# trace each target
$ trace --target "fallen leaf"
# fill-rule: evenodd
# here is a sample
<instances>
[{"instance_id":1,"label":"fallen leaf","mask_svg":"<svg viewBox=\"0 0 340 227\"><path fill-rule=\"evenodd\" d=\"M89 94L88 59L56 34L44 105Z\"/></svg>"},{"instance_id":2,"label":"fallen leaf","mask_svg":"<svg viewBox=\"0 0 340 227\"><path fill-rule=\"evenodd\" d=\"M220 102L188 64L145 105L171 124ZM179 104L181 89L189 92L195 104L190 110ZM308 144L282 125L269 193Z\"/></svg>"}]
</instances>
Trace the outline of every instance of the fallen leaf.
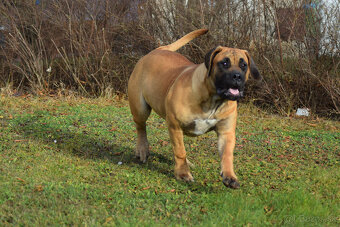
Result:
<instances>
[{"instance_id":1,"label":"fallen leaf","mask_svg":"<svg viewBox=\"0 0 340 227\"><path fill-rule=\"evenodd\" d=\"M168 143L168 141L166 141L162 140L161 144L162 146L166 146Z\"/></svg>"},{"instance_id":2,"label":"fallen leaf","mask_svg":"<svg viewBox=\"0 0 340 227\"><path fill-rule=\"evenodd\" d=\"M204 207L201 207L200 212L205 213L207 213L208 210L203 208Z\"/></svg>"},{"instance_id":3,"label":"fallen leaf","mask_svg":"<svg viewBox=\"0 0 340 227\"><path fill-rule=\"evenodd\" d=\"M264 208L266 214L268 215L272 213L274 209L275 208L271 207L270 208L266 206Z\"/></svg>"},{"instance_id":4,"label":"fallen leaf","mask_svg":"<svg viewBox=\"0 0 340 227\"><path fill-rule=\"evenodd\" d=\"M35 191L40 192L44 190L42 185L39 185L35 186L34 192Z\"/></svg>"},{"instance_id":5,"label":"fallen leaf","mask_svg":"<svg viewBox=\"0 0 340 227\"><path fill-rule=\"evenodd\" d=\"M14 140L14 142L21 142L28 141L26 139L23 139L19 140Z\"/></svg>"},{"instance_id":6,"label":"fallen leaf","mask_svg":"<svg viewBox=\"0 0 340 227\"><path fill-rule=\"evenodd\" d=\"M26 181L21 178L17 177L17 181L18 180L22 182L25 183Z\"/></svg>"},{"instance_id":7,"label":"fallen leaf","mask_svg":"<svg viewBox=\"0 0 340 227\"><path fill-rule=\"evenodd\" d=\"M114 219L111 217L107 217L109 218L106 218L104 225L112 221Z\"/></svg>"},{"instance_id":8,"label":"fallen leaf","mask_svg":"<svg viewBox=\"0 0 340 227\"><path fill-rule=\"evenodd\" d=\"M283 142L290 142L290 137L288 136L284 138Z\"/></svg>"},{"instance_id":9,"label":"fallen leaf","mask_svg":"<svg viewBox=\"0 0 340 227\"><path fill-rule=\"evenodd\" d=\"M317 124L309 123L305 123L310 126L315 127L317 126Z\"/></svg>"}]
</instances>

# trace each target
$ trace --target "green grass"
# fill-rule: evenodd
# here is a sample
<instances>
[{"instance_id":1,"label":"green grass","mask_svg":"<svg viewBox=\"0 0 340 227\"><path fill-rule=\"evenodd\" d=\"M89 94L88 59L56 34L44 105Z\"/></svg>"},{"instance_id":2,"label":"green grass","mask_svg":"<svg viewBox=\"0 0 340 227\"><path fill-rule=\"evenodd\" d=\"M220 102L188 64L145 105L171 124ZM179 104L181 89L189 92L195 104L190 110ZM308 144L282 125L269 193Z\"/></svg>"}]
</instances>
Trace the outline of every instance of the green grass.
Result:
<instances>
[{"instance_id":1,"label":"green grass","mask_svg":"<svg viewBox=\"0 0 340 227\"><path fill-rule=\"evenodd\" d=\"M166 126L163 120L153 113L148 122L148 132L151 149L151 155L146 164L140 164L134 157L135 131L127 103L103 99L2 98L0 104L0 225L27 225L31 226L62 225L110 226L114 225L133 226L167 225L174 226L238 226L242 225L259 226L336 226L340 225L339 214L339 159L340 123L323 119L296 119L270 115L252 106L244 104L240 104L237 132L237 143L235 151L235 169L241 184L239 191L225 188L219 176L220 167L215 133L211 132L203 136L194 138L186 137L185 142L189 160L195 165L191 169L196 181L189 184L173 179L173 159Z\"/></svg>"}]
</instances>

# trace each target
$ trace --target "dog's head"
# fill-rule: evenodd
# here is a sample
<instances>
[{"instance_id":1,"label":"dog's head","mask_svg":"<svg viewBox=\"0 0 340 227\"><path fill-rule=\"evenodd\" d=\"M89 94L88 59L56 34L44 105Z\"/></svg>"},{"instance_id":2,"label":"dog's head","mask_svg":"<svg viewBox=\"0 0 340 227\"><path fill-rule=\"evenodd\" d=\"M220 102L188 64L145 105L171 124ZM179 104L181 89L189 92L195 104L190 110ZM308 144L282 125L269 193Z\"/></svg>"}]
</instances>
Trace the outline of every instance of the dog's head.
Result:
<instances>
[{"instance_id":1,"label":"dog's head","mask_svg":"<svg viewBox=\"0 0 340 227\"><path fill-rule=\"evenodd\" d=\"M251 75L257 80L261 80L262 78L253 60L249 54L246 50L237 49L218 46L219 47L214 48L207 53L205 57L205 65L207 69L207 78L213 80L216 90L216 92L221 98L234 101L239 99L244 96L244 91L245 83L248 79L249 75Z\"/></svg>"}]
</instances>

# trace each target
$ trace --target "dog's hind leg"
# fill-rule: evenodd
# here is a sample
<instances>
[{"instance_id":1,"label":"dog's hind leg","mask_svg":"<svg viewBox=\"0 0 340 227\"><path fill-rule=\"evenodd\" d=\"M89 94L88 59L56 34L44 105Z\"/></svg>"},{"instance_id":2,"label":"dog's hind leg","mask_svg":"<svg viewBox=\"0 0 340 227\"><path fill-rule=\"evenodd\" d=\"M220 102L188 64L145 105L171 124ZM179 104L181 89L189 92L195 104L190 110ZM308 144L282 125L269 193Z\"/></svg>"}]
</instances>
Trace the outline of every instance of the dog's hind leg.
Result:
<instances>
[{"instance_id":1,"label":"dog's hind leg","mask_svg":"<svg viewBox=\"0 0 340 227\"><path fill-rule=\"evenodd\" d=\"M129 94L129 100L131 112L133 116L133 119L136 125L137 135L137 145L135 154L137 158L139 158L141 162L145 163L149 154L149 144L147 139L146 128L146 122L151 112L151 107L147 104L142 95L143 94L135 94L137 93L131 94L131 91Z\"/></svg>"}]
</instances>

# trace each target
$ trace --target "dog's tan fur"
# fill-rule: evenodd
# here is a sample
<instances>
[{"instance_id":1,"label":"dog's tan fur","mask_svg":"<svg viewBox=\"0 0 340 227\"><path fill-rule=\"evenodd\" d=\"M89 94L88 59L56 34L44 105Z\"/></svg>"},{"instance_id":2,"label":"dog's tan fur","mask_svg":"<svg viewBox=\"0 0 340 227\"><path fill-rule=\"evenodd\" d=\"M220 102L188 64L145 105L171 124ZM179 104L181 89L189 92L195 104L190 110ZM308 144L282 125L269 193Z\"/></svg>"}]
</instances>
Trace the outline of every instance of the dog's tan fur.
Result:
<instances>
[{"instance_id":1,"label":"dog's tan fur","mask_svg":"<svg viewBox=\"0 0 340 227\"><path fill-rule=\"evenodd\" d=\"M247 59L247 63L250 64L251 59L247 51L243 50L223 47L217 47L210 55L210 65L208 70L204 63L200 64L194 64L185 57L173 51L178 49L194 38L207 32L205 28L190 33L172 44L160 47L154 50L139 60L134 69L129 80L128 87L128 95L130 107L137 130L137 143L136 154L142 162L145 162L149 153L149 146L146 133L146 121L149 116L152 108L159 115L166 120L174 153L175 161L175 178L187 181L194 181L189 169L188 162L182 136L185 134L192 136L198 135L210 130L214 129L218 136L218 148L221 158L221 175L225 184L230 187L235 188L239 187L233 166L233 152L235 144L235 132L237 112L237 101L220 100L216 94L216 89L214 83L216 75L216 62L227 56L231 59L232 67L237 67L239 58ZM250 75L250 69L246 73L246 79Z\"/></svg>"}]
</instances>

